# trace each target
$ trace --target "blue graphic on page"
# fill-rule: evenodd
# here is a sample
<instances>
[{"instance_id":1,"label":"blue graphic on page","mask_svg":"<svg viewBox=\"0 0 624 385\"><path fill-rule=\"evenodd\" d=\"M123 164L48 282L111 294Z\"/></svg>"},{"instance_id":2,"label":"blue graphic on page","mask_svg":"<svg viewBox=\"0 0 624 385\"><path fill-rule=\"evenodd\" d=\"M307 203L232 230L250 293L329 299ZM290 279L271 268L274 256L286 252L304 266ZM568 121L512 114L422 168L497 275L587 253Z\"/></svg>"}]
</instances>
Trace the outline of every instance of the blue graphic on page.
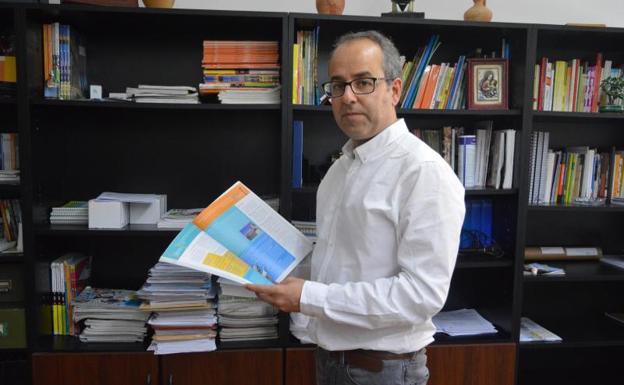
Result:
<instances>
[{"instance_id":1,"label":"blue graphic on page","mask_svg":"<svg viewBox=\"0 0 624 385\"><path fill-rule=\"evenodd\" d=\"M188 223L183 229L175 238L167 248L162 256L163 257L171 259L178 260L184 252L188 246L195 238L199 234L201 230L197 226L192 223Z\"/></svg>"},{"instance_id":2,"label":"blue graphic on page","mask_svg":"<svg viewBox=\"0 0 624 385\"><path fill-rule=\"evenodd\" d=\"M274 282L296 258L292 255L265 233L242 212L237 207L231 207L212 222L205 232L242 259L261 275Z\"/></svg>"}]
</instances>

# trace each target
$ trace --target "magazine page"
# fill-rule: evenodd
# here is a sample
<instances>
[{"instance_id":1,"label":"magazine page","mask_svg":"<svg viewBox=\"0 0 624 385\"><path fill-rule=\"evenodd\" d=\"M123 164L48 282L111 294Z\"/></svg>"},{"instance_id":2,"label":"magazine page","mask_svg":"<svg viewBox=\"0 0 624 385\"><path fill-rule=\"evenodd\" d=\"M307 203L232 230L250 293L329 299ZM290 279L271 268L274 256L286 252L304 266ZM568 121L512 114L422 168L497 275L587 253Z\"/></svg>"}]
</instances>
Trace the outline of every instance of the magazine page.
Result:
<instances>
[{"instance_id":1,"label":"magazine page","mask_svg":"<svg viewBox=\"0 0 624 385\"><path fill-rule=\"evenodd\" d=\"M161 257L161 261L180 265L214 274L241 283L271 284L283 280L312 249L312 243L299 231L243 184L237 182L206 208L178 234Z\"/></svg>"}]
</instances>

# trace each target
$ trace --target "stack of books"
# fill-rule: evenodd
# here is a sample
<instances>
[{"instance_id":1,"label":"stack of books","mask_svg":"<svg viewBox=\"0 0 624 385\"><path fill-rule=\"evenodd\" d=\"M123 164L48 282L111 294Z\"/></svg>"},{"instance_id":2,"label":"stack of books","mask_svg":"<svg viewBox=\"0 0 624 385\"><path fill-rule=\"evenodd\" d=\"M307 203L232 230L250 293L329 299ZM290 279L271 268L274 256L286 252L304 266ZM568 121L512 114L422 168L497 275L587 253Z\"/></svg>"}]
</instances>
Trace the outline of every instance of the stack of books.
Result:
<instances>
[{"instance_id":1,"label":"stack of books","mask_svg":"<svg viewBox=\"0 0 624 385\"><path fill-rule=\"evenodd\" d=\"M64 100L85 98L88 92L86 57L87 50L83 37L71 26L56 22L42 25L42 38L44 93L44 97Z\"/></svg>"},{"instance_id":2,"label":"stack of books","mask_svg":"<svg viewBox=\"0 0 624 385\"><path fill-rule=\"evenodd\" d=\"M78 253L66 253L50 263L51 291L50 295L51 301L53 335L79 335L82 326L77 322L74 322L72 301L85 289L91 274L91 257Z\"/></svg>"},{"instance_id":3,"label":"stack of books","mask_svg":"<svg viewBox=\"0 0 624 385\"><path fill-rule=\"evenodd\" d=\"M248 104L252 103L271 104L280 102L279 51L278 41L230 41L204 40L203 45L203 57L202 61L203 73L203 83L199 84L200 95L210 101L214 100L214 95L222 104Z\"/></svg>"},{"instance_id":4,"label":"stack of books","mask_svg":"<svg viewBox=\"0 0 624 385\"><path fill-rule=\"evenodd\" d=\"M245 289L242 285L230 280L220 277L218 281L220 286L220 290L218 312L218 321L220 329L219 334L221 341L242 341L274 339L278 338L278 332L277 328L278 318L277 319L278 310L272 306L256 298L255 294Z\"/></svg>"},{"instance_id":5,"label":"stack of books","mask_svg":"<svg viewBox=\"0 0 624 385\"><path fill-rule=\"evenodd\" d=\"M0 136L0 183L5 184L17 184L20 180L19 164L18 137L18 133L2 133Z\"/></svg>"},{"instance_id":6,"label":"stack of books","mask_svg":"<svg viewBox=\"0 0 624 385\"><path fill-rule=\"evenodd\" d=\"M320 27L316 26L311 30L301 30L297 31L296 42L293 46L293 91L292 100L293 104L314 105L320 105L321 91L318 85L318 47Z\"/></svg>"},{"instance_id":7,"label":"stack of books","mask_svg":"<svg viewBox=\"0 0 624 385\"><path fill-rule=\"evenodd\" d=\"M73 308L73 318L75 322L81 322L84 327L79 337L81 342L143 342L147 331L146 322L150 314L141 311L139 307L141 302L137 297L135 291L120 289L98 289L87 286L72 302Z\"/></svg>"},{"instance_id":8,"label":"stack of books","mask_svg":"<svg viewBox=\"0 0 624 385\"><path fill-rule=\"evenodd\" d=\"M75 224L80 225L88 223L88 201L70 201L61 206L52 207L50 215L50 223L54 225L59 224Z\"/></svg>"},{"instance_id":9,"label":"stack of books","mask_svg":"<svg viewBox=\"0 0 624 385\"><path fill-rule=\"evenodd\" d=\"M215 313L216 301L216 288L212 285L210 274L166 263L160 262L150 269L148 278L138 294L145 302L140 309L150 316L148 323L154 329L154 335L148 349L158 354L168 354L190 352L212 351L216 349L215 339L217 334Z\"/></svg>"},{"instance_id":10,"label":"stack of books","mask_svg":"<svg viewBox=\"0 0 624 385\"><path fill-rule=\"evenodd\" d=\"M185 104L195 104L199 103L197 91L195 87L183 86L142 85L138 85L138 87L127 87L125 95L126 100L134 101L138 103L162 103ZM111 95L114 99L115 94Z\"/></svg>"}]
</instances>

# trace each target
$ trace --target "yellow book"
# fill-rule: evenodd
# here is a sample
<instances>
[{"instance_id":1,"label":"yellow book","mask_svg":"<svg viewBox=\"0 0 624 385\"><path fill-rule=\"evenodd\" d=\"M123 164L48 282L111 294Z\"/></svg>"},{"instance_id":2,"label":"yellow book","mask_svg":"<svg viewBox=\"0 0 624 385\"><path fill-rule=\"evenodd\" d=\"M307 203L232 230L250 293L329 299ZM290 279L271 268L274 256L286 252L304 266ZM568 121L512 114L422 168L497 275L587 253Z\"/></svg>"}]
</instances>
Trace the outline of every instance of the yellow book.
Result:
<instances>
[{"instance_id":1,"label":"yellow book","mask_svg":"<svg viewBox=\"0 0 624 385\"><path fill-rule=\"evenodd\" d=\"M567 63L564 61L556 61L555 64L554 94L553 95L553 111L563 111L565 104L565 80Z\"/></svg>"},{"instance_id":2,"label":"yellow book","mask_svg":"<svg viewBox=\"0 0 624 385\"><path fill-rule=\"evenodd\" d=\"M0 56L0 81L15 83L16 81L16 60L15 56Z\"/></svg>"},{"instance_id":3,"label":"yellow book","mask_svg":"<svg viewBox=\"0 0 624 385\"><path fill-rule=\"evenodd\" d=\"M446 105L447 102L450 89L451 82L453 78L455 71L455 67L452 67L447 70L447 73L445 77L442 92L437 109L444 109Z\"/></svg>"},{"instance_id":4,"label":"yellow book","mask_svg":"<svg viewBox=\"0 0 624 385\"><path fill-rule=\"evenodd\" d=\"M299 95L299 85L298 81L299 77L299 54L300 48L299 44L293 44L293 65L292 69L293 73L292 90L292 104L298 104L300 103L298 95Z\"/></svg>"}]
</instances>

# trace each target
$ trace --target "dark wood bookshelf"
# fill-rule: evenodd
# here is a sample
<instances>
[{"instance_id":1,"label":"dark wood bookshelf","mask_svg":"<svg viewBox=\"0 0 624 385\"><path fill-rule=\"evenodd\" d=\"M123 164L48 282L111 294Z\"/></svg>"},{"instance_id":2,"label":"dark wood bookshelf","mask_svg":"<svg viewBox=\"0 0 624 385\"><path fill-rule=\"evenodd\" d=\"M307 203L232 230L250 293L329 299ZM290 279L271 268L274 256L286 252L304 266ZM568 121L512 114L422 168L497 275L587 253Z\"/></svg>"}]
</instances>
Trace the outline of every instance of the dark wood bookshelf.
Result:
<instances>
[{"instance_id":1,"label":"dark wood bookshelf","mask_svg":"<svg viewBox=\"0 0 624 385\"><path fill-rule=\"evenodd\" d=\"M0 252L0 263L6 263L23 262L24 260L24 252L14 253Z\"/></svg>"},{"instance_id":2,"label":"dark wood bookshelf","mask_svg":"<svg viewBox=\"0 0 624 385\"><path fill-rule=\"evenodd\" d=\"M33 103L33 107L66 108L94 108L140 110L151 109L174 110L211 110L218 111L255 110L278 110L282 107L278 104L230 104L208 103L189 104L181 103L139 103L127 101L112 101L104 100L100 101L92 100L41 100Z\"/></svg>"},{"instance_id":3,"label":"dark wood bookshelf","mask_svg":"<svg viewBox=\"0 0 624 385\"><path fill-rule=\"evenodd\" d=\"M621 206L528 206L530 133L538 130L551 131L551 146L591 145L603 149L624 147L624 114L533 111L531 106L534 66L543 55L552 60L594 60L598 50L617 67L624 63L624 29L610 28L592 29L564 26L362 16L340 16L294 13L102 7L80 5L0 4L0 21L10 20L17 37L18 82L16 98L0 98L0 111L10 111L7 129L20 133L21 186L0 186L0 196L22 200L24 247L23 255L0 255L0 262L20 263L25 273L24 282L38 282L37 267L65 251L88 251L94 255L94 283L101 287L126 284L138 288L164 248L180 230L131 225L121 230L90 230L86 226L41 224L48 219L34 214L37 204L93 197L104 191L167 193L169 208L204 206L239 179L260 195L279 194L280 210L287 220L313 216L316 175L302 188L291 188L292 120L304 120L304 146L313 152L309 165L319 166L347 140L333 123L330 106L292 105L292 49L297 30L319 26L319 81L327 74L327 58L336 37L348 31L374 29L390 35L402 54L411 59L431 34L439 34L442 43L430 63L451 62L479 47L487 54L500 50L501 38L512 43L509 67L509 110L446 110L398 109L410 129L468 125L483 120L493 120L495 129L516 129L513 189L469 189L466 198L493 200L493 235L504 251L504 256L459 256L447 302L449 309L474 308L500 330L494 335L463 337L435 336L435 345L449 350L447 356L460 346L493 347L518 344L520 317L525 315L564 338L564 342L519 344L518 357L507 363L518 378L498 385L549 383L532 379L549 378L550 363L542 366L540 353L548 357L559 371L569 374L568 385L581 384L583 366L576 367L562 347L589 348L578 355L581 361L602 349L624 349L624 329L601 314L622 307L623 272L596 262L562 263L569 273L564 277L526 277L522 276L524 245L554 245L593 244L609 253L624 253L624 239L619 232ZM280 104L157 104L80 100L43 100L41 24L59 21L73 26L86 37L89 83L102 85L105 94L141 84L196 85L201 81L202 40L278 40L282 95ZM104 356L122 353L147 359L157 368L166 368L172 358L145 354L148 344L82 343L76 337L52 336L40 332L40 295L32 284L26 286L22 306L26 309L28 348L20 351L73 362L65 356ZM201 364L226 352L248 360L272 351L271 363L282 376L286 351L296 347L312 347L298 342L288 332L288 315L280 314L277 340L218 343L218 352L183 356ZM244 366L237 370L253 385L260 377ZM464 379L471 375L462 362L450 362ZM227 376L227 359L215 366L218 376ZM605 363L616 366L621 355L604 356ZM151 383L165 383L169 378L156 374ZM48 360L50 367L62 367L56 360ZM119 245L129 255L118 256ZM28 364L27 370L47 367ZM88 370L72 365L71 372ZM122 377L117 383L131 383Z\"/></svg>"}]
</instances>

